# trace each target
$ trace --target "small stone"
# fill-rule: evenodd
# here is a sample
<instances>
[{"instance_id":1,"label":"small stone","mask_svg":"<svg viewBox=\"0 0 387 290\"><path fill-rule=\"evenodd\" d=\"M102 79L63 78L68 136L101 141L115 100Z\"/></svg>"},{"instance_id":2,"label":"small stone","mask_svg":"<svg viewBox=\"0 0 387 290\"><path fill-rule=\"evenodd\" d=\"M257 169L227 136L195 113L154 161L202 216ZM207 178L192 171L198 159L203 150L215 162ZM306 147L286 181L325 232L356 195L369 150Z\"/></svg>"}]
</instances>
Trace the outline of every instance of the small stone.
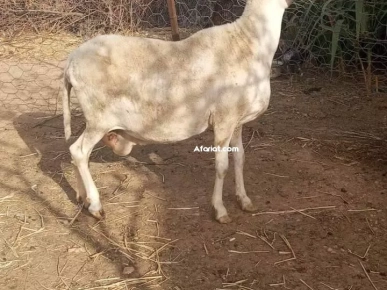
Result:
<instances>
[{"instance_id":1,"label":"small stone","mask_svg":"<svg viewBox=\"0 0 387 290\"><path fill-rule=\"evenodd\" d=\"M127 266L126 268L125 266L122 272L123 275L128 275L132 274L135 270L135 268L131 266Z\"/></svg>"},{"instance_id":2,"label":"small stone","mask_svg":"<svg viewBox=\"0 0 387 290\"><path fill-rule=\"evenodd\" d=\"M85 252L85 249L80 247L73 247L68 249L68 253L81 253Z\"/></svg>"},{"instance_id":3,"label":"small stone","mask_svg":"<svg viewBox=\"0 0 387 290\"><path fill-rule=\"evenodd\" d=\"M20 213L18 213L14 215L15 218L19 220L24 222L25 218L25 215Z\"/></svg>"},{"instance_id":4,"label":"small stone","mask_svg":"<svg viewBox=\"0 0 387 290\"><path fill-rule=\"evenodd\" d=\"M66 219L59 219L59 223L63 224L64 225L69 225L70 221Z\"/></svg>"},{"instance_id":5,"label":"small stone","mask_svg":"<svg viewBox=\"0 0 387 290\"><path fill-rule=\"evenodd\" d=\"M328 247L327 251L333 254L337 252L330 247Z\"/></svg>"}]
</instances>

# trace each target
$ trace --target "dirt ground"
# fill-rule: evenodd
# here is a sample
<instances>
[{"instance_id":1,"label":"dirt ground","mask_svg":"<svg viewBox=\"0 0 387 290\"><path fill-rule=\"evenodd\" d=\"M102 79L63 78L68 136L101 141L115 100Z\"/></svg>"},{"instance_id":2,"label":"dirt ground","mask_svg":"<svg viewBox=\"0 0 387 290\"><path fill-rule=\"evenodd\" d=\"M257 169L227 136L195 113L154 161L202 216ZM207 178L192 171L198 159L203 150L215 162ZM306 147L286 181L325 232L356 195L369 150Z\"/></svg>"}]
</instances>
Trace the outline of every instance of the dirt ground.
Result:
<instances>
[{"instance_id":1,"label":"dirt ground","mask_svg":"<svg viewBox=\"0 0 387 290\"><path fill-rule=\"evenodd\" d=\"M232 162L224 185L224 202L234 222L224 225L215 222L210 204L215 174L213 153L192 152L197 145L211 146L213 138L211 131L176 144L139 146L127 157L118 157L98 143L91 157L90 168L100 192L107 218L99 223L84 210L80 211L75 201L75 179L64 137L61 114L53 118L60 81L60 65L57 61L52 72L48 74L44 63L31 66L54 80L41 91L38 78L30 80L26 74L16 75L19 86L10 86L3 82L0 92L0 129L0 289L166 289L171 290L200 289L284 289L345 290L387 289L387 176L386 130L387 126L387 94L380 93L367 97L361 80L329 80L319 75L307 75L291 83L286 76L272 80L272 99L269 109L263 117L246 125L243 132L246 149L245 180L246 190L259 209L255 214L242 212L236 203ZM31 85L36 85L38 92L30 106L20 109L10 107L9 94L15 94L19 101ZM83 126L82 116L75 112L73 118L73 132L79 135ZM9 71L14 60L1 60L0 70ZM18 88L12 93L8 92L13 87Z\"/></svg>"}]
</instances>

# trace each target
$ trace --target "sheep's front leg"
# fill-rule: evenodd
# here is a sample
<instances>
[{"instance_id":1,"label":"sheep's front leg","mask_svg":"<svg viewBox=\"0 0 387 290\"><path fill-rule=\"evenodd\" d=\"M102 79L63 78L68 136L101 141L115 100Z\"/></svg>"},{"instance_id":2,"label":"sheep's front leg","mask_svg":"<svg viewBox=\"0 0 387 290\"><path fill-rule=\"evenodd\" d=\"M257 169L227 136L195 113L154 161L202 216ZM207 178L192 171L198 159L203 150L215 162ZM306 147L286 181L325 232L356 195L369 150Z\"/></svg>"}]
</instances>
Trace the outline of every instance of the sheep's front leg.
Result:
<instances>
[{"instance_id":1,"label":"sheep's front leg","mask_svg":"<svg viewBox=\"0 0 387 290\"><path fill-rule=\"evenodd\" d=\"M249 211L249 212L257 210L257 209L252 203L249 197L247 196L244 184L243 170L245 157L243 145L242 140L242 125L241 127L236 128L232 137L230 143L232 147L236 147L237 151L233 151L234 166L235 172L236 191L236 195L241 207L245 211Z\"/></svg>"},{"instance_id":2,"label":"sheep's front leg","mask_svg":"<svg viewBox=\"0 0 387 290\"><path fill-rule=\"evenodd\" d=\"M227 173L228 169L228 151L219 151L215 152L215 161L216 173L215 184L212 199L212 204L215 210L216 219L221 223L227 223L232 222L223 203L222 195L224 179ZM215 139L215 147L224 148L229 146L230 141L232 133L229 132L231 128L225 128L227 127L220 128L216 126L214 127Z\"/></svg>"},{"instance_id":3,"label":"sheep's front leg","mask_svg":"<svg viewBox=\"0 0 387 290\"><path fill-rule=\"evenodd\" d=\"M76 172L78 184L78 189L77 198L84 198L86 193L86 200L83 200L86 208L87 206L89 211L95 218L101 219L103 215L102 205L101 204L98 191L93 180L89 170L88 164L89 158L93 148L99 141L103 137L103 133L97 130L93 130L86 128L80 137L70 146L70 150L74 166L77 168Z\"/></svg>"},{"instance_id":4,"label":"sheep's front leg","mask_svg":"<svg viewBox=\"0 0 387 290\"><path fill-rule=\"evenodd\" d=\"M212 203L215 210L216 218L220 223L227 223L231 222L231 220L223 203L222 195L224 179L228 169L228 152L215 152L215 158L216 176L214 190L212 199Z\"/></svg>"}]
</instances>

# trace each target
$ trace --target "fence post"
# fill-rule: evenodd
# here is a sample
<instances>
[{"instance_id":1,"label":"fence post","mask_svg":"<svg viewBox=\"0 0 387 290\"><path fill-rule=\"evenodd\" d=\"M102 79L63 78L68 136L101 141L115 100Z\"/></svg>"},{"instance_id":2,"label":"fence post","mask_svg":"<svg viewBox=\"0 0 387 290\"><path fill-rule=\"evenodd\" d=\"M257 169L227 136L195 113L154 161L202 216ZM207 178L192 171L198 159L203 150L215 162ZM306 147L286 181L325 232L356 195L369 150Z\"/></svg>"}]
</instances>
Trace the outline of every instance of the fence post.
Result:
<instances>
[{"instance_id":1,"label":"fence post","mask_svg":"<svg viewBox=\"0 0 387 290\"><path fill-rule=\"evenodd\" d=\"M167 0L168 4L168 9L171 25L172 35L172 39L173 41L177 41L180 40L179 32L178 31L178 27L177 16L176 11L175 0Z\"/></svg>"}]
</instances>

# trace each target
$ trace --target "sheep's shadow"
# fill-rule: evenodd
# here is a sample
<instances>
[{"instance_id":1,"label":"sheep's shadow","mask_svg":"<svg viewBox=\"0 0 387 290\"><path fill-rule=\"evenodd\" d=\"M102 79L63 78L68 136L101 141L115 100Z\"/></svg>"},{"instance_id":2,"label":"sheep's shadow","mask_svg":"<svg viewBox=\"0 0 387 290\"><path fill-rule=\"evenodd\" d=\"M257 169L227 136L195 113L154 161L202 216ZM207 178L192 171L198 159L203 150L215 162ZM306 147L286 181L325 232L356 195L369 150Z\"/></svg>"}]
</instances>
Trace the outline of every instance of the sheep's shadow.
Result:
<instances>
[{"instance_id":1,"label":"sheep's shadow","mask_svg":"<svg viewBox=\"0 0 387 290\"><path fill-rule=\"evenodd\" d=\"M63 191L72 202L76 205L76 192L64 175L62 165L69 166L71 162L71 158L69 150L69 146L64 139L63 135L63 122L62 115L51 115L39 113L26 113L21 115L14 120L14 125L19 135L31 152L36 153L41 157L39 161L38 166L44 175L48 176L61 187ZM102 154L92 154L90 157L90 162L99 163L113 162L121 160L108 148L103 148ZM72 124L75 137L71 138L70 145L84 129L84 122L78 117L73 118ZM147 158L146 154L142 154L138 149L133 151L140 153L137 158L141 160L140 163L153 165L155 162ZM102 142L94 146L97 150L101 149L103 146ZM153 168L149 167L150 171Z\"/></svg>"},{"instance_id":2,"label":"sheep's shadow","mask_svg":"<svg viewBox=\"0 0 387 290\"><path fill-rule=\"evenodd\" d=\"M14 127L22 140L28 147L32 153L37 153L40 158L38 163L38 167L44 175L52 179L62 190L67 196L72 203L77 204L75 191L72 184L66 179L64 172L64 167L73 167L70 165L71 159L67 145L64 139L63 122L61 115L56 116L40 113L25 113L15 118L13 122ZM92 240L94 248L100 252L105 252L105 256L113 262L120 274L122 270L127 263L127 258L120 252L111 250L112 245L110 239L102 239L94 233L89 225L94 225L97 221L84 209L77 219L76 224L70 227L73 233L86 241ZM31 200L38 201L56 217L62 219L72 220L73 216L69 216L61 209L47 201L45 196L34 190L28 190L26 193ZM100 163L119 161L119 157L116 157L110 149L105 148L98 151L98 155L92 155L89 161ZM111 229L108 229L105 223L99 223L99 231L106 237L111 237ZM73 124L74 132L82 132L83 122L75 116ZM128 222L128 228L137 228L137 218L131 218ZM153 160L147 160L145 155L140 152L139 158L143 164L147 163L152 164ZM152 171L154 166L149 166L149 170ZM116 183L119 183L119 177L113 176L118 179ZM95 146L99 148L102 143Z\"/></svg>"},{"instance_id":3,"label":"sheep's shadow","mask_svg":"<svg viewBox=\"0 0 387 290\"><path fill-rule=\"evenodd\" d=\"M213 219L213 212L210 202L213 184L212 174L215 178L214 158L213 153L195 152L196 146L213 146L213 130L209 127L205 132L180 142L169 144L151 144L144 146L135 146L129 156L121 157L114 154L110 148L101 148L105 145L101 142L94 147L98 154L90 155L90 162L97 163L122 163L126 169L139 169L143 172L147 172L159 177L160 182L152 184L152 182L143 186L146 189L159 191L160 186L164 187L163 193L165 199L174 201L178 207L178 203L198 202L205 205L206 218ZM70 183L63 172L67 169L73 170L71 163L71 158L68 145L64 139L63 120L62 115L55 116L39 113L27 113L21 115L14 120L14 125L20 137L33 153L37 152L40 156L38 166L42 173L52 179L61 189L72 203L77 204L75 186L75 182ZM231 210L239 209L234 196L233 173L231 161L228 176L225 180L223 196L226 200L230 196L232 206ZM81 134L85 126L83 117L73 116L72 120L73 136L70 144ZM119 184L123 175L119 173L111 173ZM83 216L93 219L87 210L83 210ZM179 175L188 176L183 181ZM245 130L249 130L247 125ZM231 158L232 152L228 156ZM186 193L181 194L182 190ZM194 196L198 194L200 197Z\"/></svg>"}]
</instances>

